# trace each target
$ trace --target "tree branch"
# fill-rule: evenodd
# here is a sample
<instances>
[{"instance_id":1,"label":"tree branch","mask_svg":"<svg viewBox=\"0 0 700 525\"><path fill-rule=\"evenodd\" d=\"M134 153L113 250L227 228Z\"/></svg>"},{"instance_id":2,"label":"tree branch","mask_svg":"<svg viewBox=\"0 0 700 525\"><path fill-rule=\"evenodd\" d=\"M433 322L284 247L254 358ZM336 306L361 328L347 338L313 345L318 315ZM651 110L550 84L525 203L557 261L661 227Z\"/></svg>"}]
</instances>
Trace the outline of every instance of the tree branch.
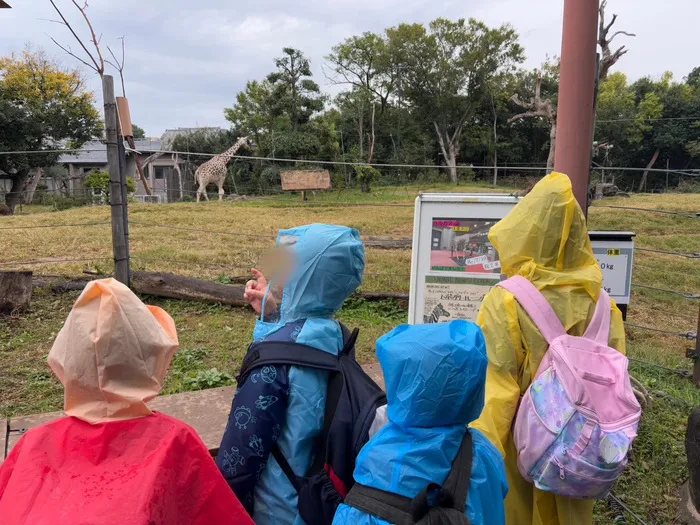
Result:
<instances>
[{"instance_id":1,"label":"tree branch","mask_svg":"<svg viewBox=\"0 0 700 525\"><path fill-rule=\"evenodd\" d=\"M73 57L88 67L94 70L99 73L95 68L95 67L76 55L68 49L63 46L59 43L52 37L48 36L53 42L56 45L65 52L69 55Z\"/></svg>"},{"instance_id":2,"label":"tree branch","mask_svg":"<svg viewBox=\"0 0 700 525\"><path fill-rule=\"evenodd\" d=\"M49 0L53 7L56 11L62 20L64 25L66 26L92 61L94 65L87 64L87 62L81 59L78 59L96 72L102 76L104 69L104 64L101 69L93 55L90 52L59 9L53 0ZM74 54L69 52L70 55L77 58ZM64 51L66 49L59 45ZM55 44L57 42L54 40ZM75 3L75 0L72 1Z\"/></svg>"},{"instance_id":3,"label":"tree branch","mask_svg":"<svg viewBox=\"0 0 700 525\"><path fill-rule=\"evenodd\" d=\"M610 38L607 42L608 42L608 44L612 43L613 39L620 34L631 37L636 37L636 34L631 33L624 31L616 31Z\"/></svg>"},{"instance_id":4,"label":"tree branch","mask_svg":"<svg viewBox=\"0 0 700 525\"><path fill-rule=\"evenodd\" d=\"M88 6L88 2L89 1L85 0L83 7L81 8L78 4L77 0L72 0L72 3L76 6L82 15L91 33L93 43L97 52L99 58L99 62L101 66L98 70L100 76L104 76L104 61L99 45L99 41L97 37L93 27L85 11Z\"/></svg>"}]
</instances>

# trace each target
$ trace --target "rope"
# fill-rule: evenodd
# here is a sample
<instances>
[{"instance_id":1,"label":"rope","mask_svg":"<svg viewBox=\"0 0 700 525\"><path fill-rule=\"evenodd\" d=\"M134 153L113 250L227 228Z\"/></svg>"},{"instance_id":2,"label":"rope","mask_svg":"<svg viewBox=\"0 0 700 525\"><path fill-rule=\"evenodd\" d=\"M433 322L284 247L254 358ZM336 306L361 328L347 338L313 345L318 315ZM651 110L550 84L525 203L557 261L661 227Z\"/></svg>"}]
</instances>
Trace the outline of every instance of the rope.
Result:
<instances>
[{"instance_id":1,"label":"rope","mask_svg":"<svg viewBox=\"0 0 700 525\"><path fill-rule=\"evenodd\" d=\"M691 340L695 340L698 335L692 332L682 333L663 330L650 327L643 326L627 323L625 323L625 326L638 329L650 331L652 332L681 337L685 339Z\"/></svg>"},{"instance_id":2,"label":"rope","mask_svg":"<svg viewBox=\"0 0 700 525\"><path fill-rule=\"evenodd\" d=\"M99 223L92 223L70 224L41 225L35 226L20 226L0 227L0 230L11 230L34 229L50 228L71 227L87 227L100 226L111 225L111 222L103 222Z\"/></svg>"},{"instance_id":3,"label":"rope","mask_svg":"<svg viewBox=\"0 0 700 525\"><path fill-rule=\"evenodd\" d=\"M687 292L664 289L659 288L640 284L632 283L632 287L657 291L670 294L677 295L686 299L693 300L700 299L700 294L695 294Z\"/></svg>"},{"instance_id":4,"label":"rope","mask_svg":"<svg viewBox=\"0 0 700 525\"><path fill-rule=\"evenodd\" d=\"M646 522L631 510L620 500L610 491L609 496L615 503L621 507L642 525L648 525Z\"/></svg>"},{"instance_id":5,"label":"rope","mask_svg":"<svg viewBox=\"0 0 700 525\"><path fill-rule=\"evenodd\" d=\"M668 255L672 255L677 256L694 259L696 258L700 258L700 253L684 252L675 252L660 250L644 248L635 247L635 251L654 253Z\"/></svg>"},{"instance_id":6,"label":"rope","mask_svg":"<svg viewBox=\"0 0 700 525\"><path fill-rule=\"evenodd\" d=\"M16 266L39 265L48 265L65 263L84 262L90 262L98 260L113 260L113 257L96 257L92 258L72 259L59 259L47 261L17 261L4 263L0 263L0 267Z\"/></svg>"},{"instance_id":7,"label":"rope","mask_svg":"<svg viewBox=\"0 0 700 525\"><path fill-rule=\"evenodd\" d=\"M595 205L590 207L593 209L600 208L622 209L627 210L640 211L652 213L656 213L674 215L686 217L695 219L700 217L700 211L694 215L690 215L686 212L682 212L665 210L649 209L645 208L633 207L618 206L612 205Z\"/></svg>"}]
</instances>

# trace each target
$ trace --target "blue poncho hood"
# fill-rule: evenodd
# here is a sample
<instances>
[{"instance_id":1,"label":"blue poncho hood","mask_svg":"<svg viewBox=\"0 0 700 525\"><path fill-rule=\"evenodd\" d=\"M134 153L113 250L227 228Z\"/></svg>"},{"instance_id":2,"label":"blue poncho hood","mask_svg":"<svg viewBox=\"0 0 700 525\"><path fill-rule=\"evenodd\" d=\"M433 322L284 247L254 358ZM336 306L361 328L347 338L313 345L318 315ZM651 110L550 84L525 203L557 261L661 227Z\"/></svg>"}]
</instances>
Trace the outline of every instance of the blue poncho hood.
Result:
<instances>
[{"instance_id":1,"label":"blue poncho hood","mask_svg":"<svg viewBox=\"0 0 700 525\"><path fill-rule=\"evenodd\" d=\"M413 326L405 325L398 327L377 341L377 355L384 373L388 403L388 416L391 421L401 427L434 427L458 425L464 426L479 417L484 403L484 387L487 362L483 333L475 326L460 320L447 324L434 324Z\"/></svg>"},{"instance_id":2,"label":"blue poncho hood","mask_svg":"<svg viewBox=\"0 0 700 525\"><path fill-rule=\"evenodd\" d=\"M302 319L318 317L330 317L340 309L347 297L361 285L365 262L364 248L357 230L345 227L320 224L314 224L281 231L276 244L288 246L294 257L294 270L285 284L280 313L280 322L284 324Z\"/></svg>"},{"instance_id":3,"label":"blue poncho hood","mask_svg":"<svg viewBox=\"0 0 700 525\"><path fill-rule=\"evenodd\" d=\"M388 422L364 447L358 457L354 474L355 481L366 486L413 498L430 483L444 484L469 423L479 417L484 404L484 390L487 361L484 339L481 330L474 324L460 320L449 323L398 327L377 341L377 354L384 374L388 403ZM480 432L471 429L473 440L473 462L466 514L473 525L502 525L504 521L503 500L507 491L502 457ZM357 509L341 504L335 516L334 525L350 523L357 525L386 525L385 521L371 517Z\"/></svg>"}]
</instances>

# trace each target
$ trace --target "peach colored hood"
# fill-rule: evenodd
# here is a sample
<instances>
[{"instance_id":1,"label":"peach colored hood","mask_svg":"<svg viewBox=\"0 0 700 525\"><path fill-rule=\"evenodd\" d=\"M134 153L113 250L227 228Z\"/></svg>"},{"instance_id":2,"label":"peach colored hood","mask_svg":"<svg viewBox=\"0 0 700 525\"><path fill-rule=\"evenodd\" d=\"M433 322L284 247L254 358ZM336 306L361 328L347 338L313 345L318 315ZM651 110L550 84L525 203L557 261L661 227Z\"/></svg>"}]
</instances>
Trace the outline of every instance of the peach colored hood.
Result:
<instances>
[{"instance_id":1,"label":"peach colored hood","mask_svg":"<svg viewBox=\"0 0 700 525\"><path fill-rule=\"evenodd\" d=\"M48 363L64 386L64 412L92 424L131 419L152 414L146 403L159 394L171 359L179 345L174 321L163 309L143 304L130 289L112 278L90 282L79 297L57 337L48 357Z\"/></svg>"}]
</instances>

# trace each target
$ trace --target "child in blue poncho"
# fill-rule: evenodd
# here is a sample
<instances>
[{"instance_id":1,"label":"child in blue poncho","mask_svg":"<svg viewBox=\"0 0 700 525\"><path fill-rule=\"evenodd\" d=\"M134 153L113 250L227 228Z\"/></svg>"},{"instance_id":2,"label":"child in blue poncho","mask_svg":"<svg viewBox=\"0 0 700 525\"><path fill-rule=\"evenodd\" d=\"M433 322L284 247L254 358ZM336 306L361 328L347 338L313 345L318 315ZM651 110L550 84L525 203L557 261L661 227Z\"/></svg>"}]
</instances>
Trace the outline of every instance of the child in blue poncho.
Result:
<instances>
[{"instance_id":1,"label":"child in blue poncho","mask_svg":"<svg viewBox=\"0 0 700 525\"><path fill-rule=\"evenodd\" d=\"M468 424L480 416L484 401L484 390L487 361L484 339L481 330L475 325L462 320L446 324L406 325L398 327L377 341L377 354L384 374L388 403L388 422L363 448L357 460L354 477L357 484L413 499L432 483L440 486L444 484L464 439ZM504 499L508 491L502 456L480 432L471 428L473 458L465 512L471 525L501 525L505 523ZM333 524L382 525L390 523L348 505L340 505ZM427 497L428 504L435 504L436 498Z\"/></svg>"}]
</instances>

